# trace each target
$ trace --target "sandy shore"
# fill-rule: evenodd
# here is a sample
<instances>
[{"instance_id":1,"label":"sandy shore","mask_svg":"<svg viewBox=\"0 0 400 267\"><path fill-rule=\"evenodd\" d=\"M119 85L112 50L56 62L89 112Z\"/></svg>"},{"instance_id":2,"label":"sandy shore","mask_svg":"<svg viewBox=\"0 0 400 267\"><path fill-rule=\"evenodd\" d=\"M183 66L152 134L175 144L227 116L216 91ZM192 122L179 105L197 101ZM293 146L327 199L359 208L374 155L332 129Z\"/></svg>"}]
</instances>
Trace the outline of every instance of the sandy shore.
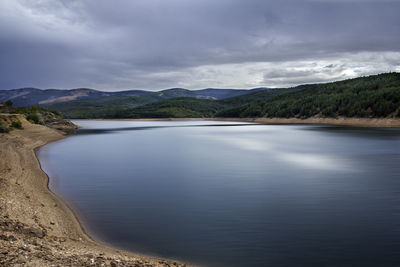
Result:
<instances>
[{"instance_id":1,"label":"sandy shore","mask_svg":"<svg viewBox=\"0 0 400 267\"><path fill-rule=\"evenodd\" d=\"M305 119L289 118L165 118L143 119L90 119L93 120L109 120L132 121L194 121L198 120L213 121L222 121L245 122L250 122L266 124L317 124L334 125L343 126L364 127L387 128L396 128L400 127L400 119L386 118L348 118L340 117L338 118L309 118Z\"/></svg>"},{"instance_id":2,"label":"sandy shore","mask_svg":"<svg viewBox=\"0 0 400 267\"><path fill-rule=\"evenodd\" d=\"M177 262L138 255L108 247L93 241L86 235L74 214L69 207L48 189L48 177L41 169L34 150L48 143L65 137L61 132L44 126L31 124L25 120L22 115L13 115L23 122L24 130L14 130L8 134L0 134L0 266L186 266Z\"/></svg>"}]
</instances>

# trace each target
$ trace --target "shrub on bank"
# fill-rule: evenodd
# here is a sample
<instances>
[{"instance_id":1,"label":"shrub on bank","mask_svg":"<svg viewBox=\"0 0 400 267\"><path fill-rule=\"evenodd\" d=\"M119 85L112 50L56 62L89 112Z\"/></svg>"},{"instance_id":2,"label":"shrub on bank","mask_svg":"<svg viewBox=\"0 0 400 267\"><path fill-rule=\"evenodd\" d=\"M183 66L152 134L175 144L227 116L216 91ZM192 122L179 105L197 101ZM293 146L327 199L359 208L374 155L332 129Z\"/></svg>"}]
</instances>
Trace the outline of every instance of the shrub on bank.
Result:
<instances>
[{"instance_id":1,"label":"shrub on bank","mask_svg":"<svg viewBox=\"0 0 400 267\"><path fill-rule=\"evenodd\" d=\"M10 130L7 126L0 124L0 133L8 133Z\"/></svg>"},{"instance_id":2,"label":"shrub on bank","mask_svg":"<svg viewBox=\"0 0 400 267\"><path fill-rule=\"evenodd\" d=\"M17 121L12 121L12 122L9 127L10 128L23 129L22 124L20 120L15 120Z\"/></svg>"},{"instance_id":3,"label":"shrub on bank","mask_svg":"<svg viewBox=\"0 0 400 267\"><path fill-rule=\"evenodd\" d=\"M44 122L42 115L39 113L29 113L31 114L27 114L26 117L29 122L36 124L42 124L43 126Z\"/></svg>"}]
</instances>

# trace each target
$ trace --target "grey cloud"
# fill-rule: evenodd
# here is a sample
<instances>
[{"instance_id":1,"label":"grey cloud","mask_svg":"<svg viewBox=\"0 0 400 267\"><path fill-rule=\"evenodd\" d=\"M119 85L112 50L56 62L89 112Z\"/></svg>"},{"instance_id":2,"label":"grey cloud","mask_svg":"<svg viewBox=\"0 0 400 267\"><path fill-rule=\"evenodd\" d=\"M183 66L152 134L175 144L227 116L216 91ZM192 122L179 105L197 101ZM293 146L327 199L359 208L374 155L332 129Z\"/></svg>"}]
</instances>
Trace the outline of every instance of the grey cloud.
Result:
<instances>
[{"instance_id":1,"label":"grey cloud","mask_svg":"<svg viewBox=\"0 0 400 267\"><path fill-rule=\"evenodd\" d=\"M37 1L17 0L0 2L0 69L2 73L0 89L28 86L64 88L82 86L111 90L135 88L154 89L182 85L193 88L208 81L213 84L231 86L225 79L230 76L224 72L228 64L241 64L246 67L245 73L251 73L251 63L273 63L283 67L285 62L317 61L340 58L350 53L371 53L371 58L375 58L376 54L389 52L400 53L400 37L398 33L400 2L392 1L335 1L289 0L277 1L255 0L212 0L190 1L183 0L109 1L104 0L66 1ZM196 68L212 68L214 72L207 72L207 79L196 74ZM387 68L395 68L400 64L398 59L386 58ZM309 70L306 75L317 82L326 78L316 77L317 70ZM247 80L237 81L235 87L239 88L257 83ZM341 70L332 68L338 76ZM301 75L292 71L289 75Z\"/></svg>"}]
</instances>

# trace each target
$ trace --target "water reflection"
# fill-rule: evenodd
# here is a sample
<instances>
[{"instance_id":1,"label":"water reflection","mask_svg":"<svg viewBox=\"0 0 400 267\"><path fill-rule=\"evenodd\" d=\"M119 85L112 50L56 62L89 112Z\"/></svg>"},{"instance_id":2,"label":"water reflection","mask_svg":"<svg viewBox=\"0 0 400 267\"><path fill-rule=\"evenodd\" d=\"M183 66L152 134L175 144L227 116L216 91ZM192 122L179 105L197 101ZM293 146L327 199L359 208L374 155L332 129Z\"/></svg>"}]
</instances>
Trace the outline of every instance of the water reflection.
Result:
<instances>
[{"instance_id":1,"label":"water reflection","mask_svg":"<svg viewBox=\"0 0 400 267\"><path fill-rule=\"evenodd\" d=\"M356 166L351 166L349 163L334 157L321 154L311 154L287 153L278 153L277 157L284 161L288 162L290 164L294 164L306 168L325 170L340 172L345 171L349 172L349 171L353 172L356 171Z\"/></svg>"},{"instance_id":2,"label":"water reflection","mask_svg":"<svg viewBox=\"0 0 400 267\"><path fill-rule=\"evenodd\" d=\"M242 128L242 130L246 129L248 132L237 137L216 135L198 135L195 137L219 143L225 143L233 147L236 147L242 150L251 151L259 151L269 155L269 157L294 165L305 168L317 169L321 170L342 171L352 172L356 171L357 167L339 158L319 153L290 153L294 149L290 146L285 150L282 146L267 140L258 138L256 135L249 135L249 128ZM250 132L257 132L264 129L263 127L256 127L255 131Z\"/></svg>"},{"instance_id":3,"label":"water reflection","mask_svg":"<svg viewBox=\"0 0 400 267\"><path fill-rule=\"evenodd\" d=\"M100 131L72 136L44 147L38 153L43 168L51 175L50 184L52 190L65 197L88 218L85 227L105 242L135 251L213 266L398 266L400 259L398 249L400 242L400 178L400 144L398 130L345 129L321 126L233 124L224 122L135 122L79 121L85 128Z\"/></svg>"}]
</instances>

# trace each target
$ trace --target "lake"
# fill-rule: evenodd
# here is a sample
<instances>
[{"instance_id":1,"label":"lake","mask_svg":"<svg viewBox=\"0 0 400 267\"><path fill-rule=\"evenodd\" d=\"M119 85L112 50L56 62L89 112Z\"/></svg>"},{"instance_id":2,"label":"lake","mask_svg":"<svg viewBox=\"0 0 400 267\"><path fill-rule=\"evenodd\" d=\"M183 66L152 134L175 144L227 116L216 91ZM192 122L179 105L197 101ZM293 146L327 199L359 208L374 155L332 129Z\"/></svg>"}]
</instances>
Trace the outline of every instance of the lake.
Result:
<instances>
[{"instance_id":1,"label":"lake","mask_svg":"<svg viewBox=\"0 0 400 267\"><path fill-rule=\"evenodd\" d=\"M74 207L86 231L97 240L131 251L211 266L400 266L400 129L369 129L315 125L263 125L244 123L205 121L74 121L83 127L78 133L43 147L37 153L43 168L50 176L50 188Z\"/></svg>"}]
</instances>

